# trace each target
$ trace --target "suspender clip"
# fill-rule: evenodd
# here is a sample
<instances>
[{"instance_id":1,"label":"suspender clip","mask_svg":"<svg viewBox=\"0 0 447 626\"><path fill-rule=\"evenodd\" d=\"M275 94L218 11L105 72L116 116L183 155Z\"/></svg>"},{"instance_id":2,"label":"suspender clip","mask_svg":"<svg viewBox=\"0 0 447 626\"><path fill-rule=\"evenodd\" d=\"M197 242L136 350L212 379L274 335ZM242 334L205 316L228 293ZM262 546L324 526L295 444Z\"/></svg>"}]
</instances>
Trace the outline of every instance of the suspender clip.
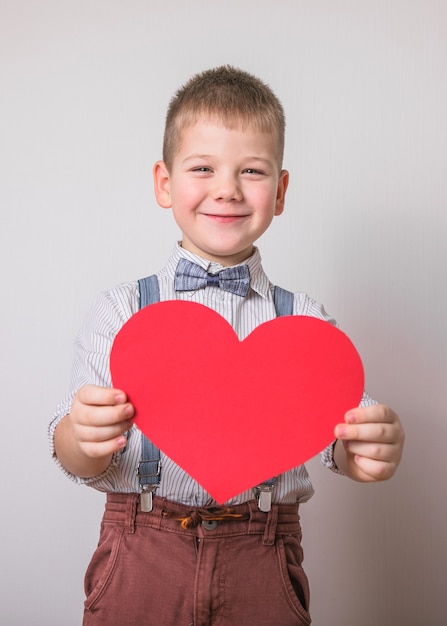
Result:
<instances>
[{"instance_id":1,"label":"suspender clip","mask_svg":"<svg viewBox=\"0 0 447 626\"><path fill-rule=\"evenodd\" d=\"M140 506L142 512L151 512L153 508L153 496L158 486L159 485L143 485L142 490L140 496Z\"/></svg>"},{"instance_id":2,"label":"suspender clip","mask_svg":"<svg viewBox=\"0 0 447 626\"><path fill-rule=\"evenodd\" d=\"M140 504L142 512L151 512L153 508L153 497L159 485L161 469L161 463L159 459L155 458L150 460L141 461L137 469L141 491L140 496Z\"/></svg>"},{"instance_id":3,"label":"suspender clip","mask_svg":"<svg viewBox=\"0 0 447 626\"><path fill-rule=\"evenodd\" d=\"M258 508L263 512L269 512L271 509L272 497L272 493L274 488L274 484L264 483L256 487L256 493L258 500Z\"/></svg>"}]
</instances>

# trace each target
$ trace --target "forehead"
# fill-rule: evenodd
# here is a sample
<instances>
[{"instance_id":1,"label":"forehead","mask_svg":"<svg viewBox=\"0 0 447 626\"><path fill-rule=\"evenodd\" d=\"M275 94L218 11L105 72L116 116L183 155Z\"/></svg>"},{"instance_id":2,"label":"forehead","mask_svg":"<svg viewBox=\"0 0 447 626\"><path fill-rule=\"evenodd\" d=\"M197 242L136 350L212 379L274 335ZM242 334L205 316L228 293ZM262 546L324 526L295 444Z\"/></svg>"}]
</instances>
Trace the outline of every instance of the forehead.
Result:
<instances>
[{"instance_id":1,"label":"forehead","mask_svg":"<svg viewBox=\"0 0 447 626\"><path fill-rule=\"evenodd\" d=\"M178 130L176 150L176 154L203 146L207 154L218 152L224 148L237 145L242 149L255 153L262 152L264 156L277 160L279 147L277 135L271 130L264 130L254 123L235 120L228 122L214 117L205 117L183 125Z\"/></svg>"},{"instance_id":2,"label":"forehead","mask_svg":"<svg viewBox=\"0 0 447 626\"><path fill-rule=\"evenodd\" d=\"M270 124L266 124L262 118L251 115L246 115L241 112L224 112L218 111L214 112L197 110L193 111L186 111L177 117L175 124L178 133L182 133L185 129L200 125L211 126L220 126L230 130L235 130L253 132L277 134L277 131Z\"/></svg>"}]
</instances>

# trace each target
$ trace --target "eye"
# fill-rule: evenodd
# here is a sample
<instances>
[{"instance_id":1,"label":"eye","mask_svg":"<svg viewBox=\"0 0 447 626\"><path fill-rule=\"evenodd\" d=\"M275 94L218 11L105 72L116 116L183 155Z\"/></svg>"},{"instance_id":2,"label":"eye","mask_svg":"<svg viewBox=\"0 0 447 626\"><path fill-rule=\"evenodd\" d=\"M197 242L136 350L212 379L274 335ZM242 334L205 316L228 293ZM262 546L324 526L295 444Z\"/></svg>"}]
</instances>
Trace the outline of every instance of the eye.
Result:
<instances>
[{"instance_id":1,"label":"eye","mask_svg":"<svg viewBox=\"0 0 447 626\"><path fill-rule=\"evenodd\" d=\"M260 175L260 176L264 175L264 172L261 171L253 168L246 168L244 171L244 173L252 175Z\"/></svg>"},{"instance_id":2,"label":"eye","mask_svg":"<svg viewBox=\"0 0 447 626\"><path fill-rule=\"evenodd\" d=\"M212 171L210 167L204 166L200 166L198 167L192 168L193 173L194 172L203 173L208 173Z\"/></svg>"}]
</instances>

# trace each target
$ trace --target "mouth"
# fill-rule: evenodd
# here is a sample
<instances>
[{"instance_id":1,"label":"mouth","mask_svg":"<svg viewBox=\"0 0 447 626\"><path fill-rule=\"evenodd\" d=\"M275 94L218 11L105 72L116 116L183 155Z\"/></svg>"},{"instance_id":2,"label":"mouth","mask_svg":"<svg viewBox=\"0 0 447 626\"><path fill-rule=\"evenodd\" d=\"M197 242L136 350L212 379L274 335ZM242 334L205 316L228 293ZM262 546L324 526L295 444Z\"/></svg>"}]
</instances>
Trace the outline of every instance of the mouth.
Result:
<instances>
[{"instance_id":1,"label":"mouth","mask_svg":"<svg viewBox=\"0 0 447 626\"><path fill-rule=\"evenodd\" d=\"M229 224L237 222L247 218L249 215L243 215L231 214L233 215L225 214L212 214L204 213L203 216L213 221L220 223L227 223Z\"/></svg>"}]
</instances>

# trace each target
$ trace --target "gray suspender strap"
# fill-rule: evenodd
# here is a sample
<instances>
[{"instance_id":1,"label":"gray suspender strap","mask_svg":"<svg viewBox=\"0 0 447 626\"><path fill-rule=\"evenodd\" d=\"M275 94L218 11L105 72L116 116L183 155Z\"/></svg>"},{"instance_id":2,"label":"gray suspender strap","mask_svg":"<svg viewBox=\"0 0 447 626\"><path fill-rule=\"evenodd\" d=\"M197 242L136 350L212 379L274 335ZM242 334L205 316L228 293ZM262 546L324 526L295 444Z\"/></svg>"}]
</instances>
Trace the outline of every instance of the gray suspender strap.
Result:
<instances>
[{"instance_id":1,"label":"gray suspender strap","mask_svg":"<svg viewBox=\"0 0 447 626\"><path fill-rule=\"evenodd\" d=\"M293 293L275 285L274 290L274 303L277 316L293 315L294 295Z\"/></svg>"},{"instance_id":2,"label":"gray suspender strap","mask_svg":"<svg viewBox=\"0 0 447 626\"><path fill-rule=\"evenodd\" d=\"M142 434L141 438L142 456L137 471L141 492L141 509L147 512L152 510L152 498L160 483L160 450ZM140 296L140 309L160 301L160 297L158 279L155 275L138 280ZM275 285L274 290L274 303L277 316L293 315L294 294ZM267 512L271 509L272 494L276 481L276 476L255 487L260 510Z\"/></svg>"},{"instance_id":3,"label":"gray suspender strap","mask_svg":"<svg viewBox=\"0 0 447 626\"><path fill-rule=\"evenodd\" d=\"M160 300L159 283L156 275L152 275L138 281L140 297L139 303L141 309L148 305L159 302Z\"/></svg>"},{"instance_id":4,"label":"gray suspender strap","mask_svg":"<svg viewBox=\"0 0 447 626\"><path fill-rule=\"evenodd\" d=\"M294 294L275 285L273 295L275 308L277 316L293 315ZM255 490L258 500L258 506L261 511L266 512L270 511L273 491L276 483L276 477L273 477L256 487Z\"/></svg>"},{"instance_id":5,"label":"gray suspender strap","mask_svg":"<svg viewBox=\"0 0 447 626\"><path fill-rule=\"evenodd\" d=\"M147 512L152 511L152 506L153 496L159 486L160 480L160 451L149 439L142 434L141 439L141 460L138 466L137 473L141 491L140 503L142 511ZM139 285L140 299L140 309L146 306L160 301L158 280L156 275L153 275L138 281Z\"/></svg>"}]
</instances>

